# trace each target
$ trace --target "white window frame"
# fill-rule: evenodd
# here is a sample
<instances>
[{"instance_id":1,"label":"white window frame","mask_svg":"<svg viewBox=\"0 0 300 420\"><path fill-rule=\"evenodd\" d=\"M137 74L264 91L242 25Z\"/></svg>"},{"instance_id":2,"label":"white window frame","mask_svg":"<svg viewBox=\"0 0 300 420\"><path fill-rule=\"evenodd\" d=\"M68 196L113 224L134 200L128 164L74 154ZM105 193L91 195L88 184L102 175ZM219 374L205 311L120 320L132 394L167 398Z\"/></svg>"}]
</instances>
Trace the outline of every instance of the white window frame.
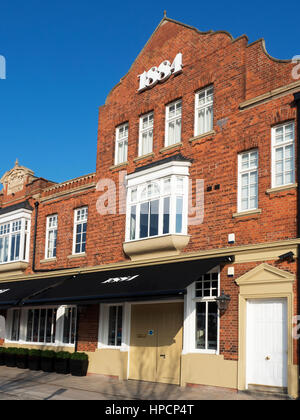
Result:
<instances>
[{"instance_id":1,"label":"white window frame","mask_svg":"<svg viewBox=\"0 0 300 420\"><path fill-rule=\"evenodd\" d=\"M20 317L19 336L19 340L11 340L12 326L13 316L13 311L20 308L12 308L8 310L6 324L5 326L6 330L6 334L5 343L10 343L27 344L44 347L69 347L73 348L75 346L76 336L76 326L78 314L76 312L76 321L74 325L74 343L63 343L64 319L65 311L71 308L77 309L75 305L67 305L59 306L49 305L51 306L30 307L22 308L21 311ZM39 310L42 309L56 309L56 315L55 342L35 342L27 340L27 326L28 316L29 310Z\"/></svg>"},{"instance_id":2,"label":"white window frame","mask_svg":"<svg viewBox=\"0 0 300 420\"><path fill-rule=\"evenodd\" d=\"M31 216L32 212L26 209L22 209L0 216L0 232L1 230L1 226L9 226L9 233L6 228L6 234L3 228L3 235L0 234L0 237L8 237L8 246L7 261L0 262L0 265L13 263L18 262L29 262L30 240L31 220ZM19 257L11 260L11 256L12 236L18 233L20 233ZM18 231L13 231L17 223L20 228Z\"/></svg>"},{"instance_id":3,"label":"white window frame","mask_svg":"<svg viewBox=\"0 0 300 420\"><path fill-rule=\"evenodd\" d=\"M272 126L272 131L271 135L272 139L272 154L271 152L272 158L272 177L271 175L272 180L271 182L272 188L282 187L288 185L295 184L295 121L290 121L273 127ZM283 178L286 172L285 167L286 147L292 146L293 155L292 158L292 182L287 183L283 182L283 184L277 185L276 182L276 150L283 147ZM286 127L292 125L293 129L292 132L293 134L292 139L282 141L282 143L276 144L276 131L281 128L283 129L283 137L285 137Z\"/></svg>"},{"instance_id":4,"label":"white window frame","mask_svg":"<svg viewBox=\"0 0 300 420\"><path fill-rule=\"evenodd\" d=\"M182 130L182 99L179 99L167 105L166 104L165 119L165 147L171 146L177 144L181 142ZM180 118L180 134L179 139L176 139L176 129L175 127L174 130L174 136L173 140L169 143L169 124L174 121L176 127L176 121L179 120ZM170 108L175 105L175 115L171 117L170 116ZM177 110L179 103L180 105L180 114L177 114L176 110Z\"/></svg>"},{"instance_id":5,"label":"white window frame","mask_svg":"<svg viewBox=\"0 0 300 420\"><path fill-rule=\"evenodd\" d=\"M195 109L194 132L195 137L209 132L213 130L214 112L214 89L213 84L209 86L200 90L195 93ZM200 111L204 111L205 115L204 120L204 127L203 131L200 131L199 123L199 119L198 115ZM212 125L208 126L208 121L207 114L209 109L211 109L211 124ZM204 103L199 104L199 94L204 94ZM211 98L210 91L212 91L212 100Z\"/></svg>"},{"instance_id":6,"label":"white window frame","mask_svg":"<svg viewBox=\"0 0 300 420\"><path fill-rule=\"evenodd\" d=\"M187 292L184 298L184 304L185 312L184 317L183 340L183 349L182 354L196 353L201 354L213 354L218 355L220 351L220 312L218 308L217 312L218 321L217 328L217 350L209 349L198 349L196 346L196 302L212 302L216 301L216 297L203 297L205 298L196 297L196 282L195 282L187 287ZM206 274L217 273L218 275L218 291L217 295L220 296L220 267L215 267Z\"/></svg>"},{"instance_id":7,"label":"white window frame","mask_svg":"<svg viewBox=\"0 0 300 420\"><path fill-rule=\"evenodd\" d=\"M77 242L76 243L77 231L77 226L87 224L88 218L88 208L89 207L85 206L74 210L74 220L73 237L73 241L72 254L75 255L85 254L86 250L86 240L85 243L84 251L76 252L76 248ZM80 248L81 250L83 245L82 236L82 230L80 235L81 237ZM86 231L85 234L87 233ZM86 238L87 240L87 235Z\"/></svg>"},{"instance_id":8,"label":"white window frame","mask_svg":"<svg viewBox=\"0 0 300 420\"><path fill-rule=\"evenodd\" d=\"M152 153L153 149L153 140L154 118L154 112L152 111L146 114L145 114L140 117L139 126L139 157L142 156ZM144 147L143 135L146 135L147 140L146 141L147 145L148 146ZM144 128L144 120L147 119L147 124ZM152 123L151 120L151 116L152 118Z\"/></svg>"},{"instance_id":9,"label":"white window frame","mask_svg":"<svg viewBox=\"0 0 300 420\"><path fill-rule=\"evenodd\" d=\"M46 234L45 253L45 259L51 259L56 258L57 252L57 244L58 224L58 214L55 214L47 216L46 223ZM51 250L49 246L50 245L49 240L49 236L50 232L56 232L56 236L55 239L56 243L55 250L55 256L54 253L54 246L51 245ZM56 225L50 225L50 224L55 217L56 219ZM51 253L48 252L51 251ZM51 243L52 244L53 240Z\"/></svg>"},{"instance_id":10,"label":"white window frame","mask_svg":"<svg viewBox=\"0 0 300 420\"><path fill-rule=\"evenodd\" d=\"M240 153L238 156L238 212L240 213L244 212L258 209L259 185L258 171L259 167L259 156L258 149L253 149L248 151ZM250 201L251 197L255 197L250 195L250 177L252 173L256 173L256 204L255 206L250 207ZM245 209L242 208L242 202L243 196L242 188L243 190L242 181L244 175L247 175L249 181L248 184L248 198L247 196L248 207ZM249 164L248 168L243 168L242 165L244 156L248 156L248 160ZM257 157L256 160L256 165L251 166L251 157L255 152Z\"/></svg>"},{"instance_id":11,"label":"white window frame","mask_svg":"<svg viewBox=\"0 0 300 420\"><path fill-rule=\"evenodd\" d=\"M143 240L172 234L181 235L186 235L188 227L188 204L189 182L189 170L190 162L178 162L174 161L126 176L127 184L127 199L126 222L126 228L125 241L128 242L139 240ZM140 237L139 226L140 228L140 208L142 204L154 200L159 200L159 209L158 234L150 236ZM163 206L165 197L170 197L169 230L167 233L163 233ZM159 184L160 192L158 196L151 198L142 199L142 192L151 184ZM176 203L178 197L182 199L182 227L181 232L176 232ZM136 224L135 237L131 239L131 207L136 205ZM164 181L170 179L170 193L164 193ZM183 187L179 193L177 189L177 183L180 178ZM137 197L136 201L132 201L132 194L136 189Z\"/></svg>"},{"instance_id":12,"label":"white window frame","mask_svg":"<svg viewBox=\"0 0 300 420\"><path fill-rule=\"evenodd\" d=\"M115 142L115 165L118 165L127 161L128 151L128 144L129 126L128 122L126 122L116 127ZM119 151L119 145L122 145L122 157L123 158L119 159L118 149ZM126 135L121 136L121 131L125 131L124 132Z\"/></svg>"},{"instance_id":13,"label":"white window frame","mask_svg":"<svg viewBox=\"0 0 300 420\"><path fill-rule=\"evenodd\" d=\"M100 304L99 318L98 341L98 349L114 349L122 351L129 351L130 329L130 324L131 308L130 303L127 302L123 303ZM121 346L113 345L108 345L109 323L109 308L112 306L122 306L123 310L122 315L122 341Z\"/></svg>"}]
</instances>

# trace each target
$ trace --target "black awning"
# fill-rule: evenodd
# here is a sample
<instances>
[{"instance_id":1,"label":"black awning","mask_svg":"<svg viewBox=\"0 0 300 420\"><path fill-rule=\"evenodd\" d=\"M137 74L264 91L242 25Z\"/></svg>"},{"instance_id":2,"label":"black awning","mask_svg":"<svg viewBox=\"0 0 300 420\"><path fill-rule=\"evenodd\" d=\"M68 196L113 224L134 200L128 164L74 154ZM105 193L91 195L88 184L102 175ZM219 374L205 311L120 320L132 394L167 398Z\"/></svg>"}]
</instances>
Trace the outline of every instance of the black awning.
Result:
<instances>
[{"instance_id":1,"label":"black awning","mask_svg":"<svg viewBox=\"0 0 300 420\"><path fill-rule=\"evenodd\" d=\"M49 289L23 300L22 305L68 304L93 303L103 301L118 301L143 299L159 297L166 297L182 295L186 291L186 287L195 281L199 280L200 276L206 273L213 268L223 263L230 262L230 257L223 258L207 259L173 263L161 264L129 268L110 270L105 270L87 273L82 273L67 279L55 287Z\"/></svg>"},{"instance_id":2,"label":"black awning","mask_svg":"<svg viewBox=\"0 0 300 420\"><path fill-rule=\"evenodd\" d=\"M53 287L62 283L72 276L68 276L57 277L47 278L42 278L30 280L18 281L4 282L0 282L0 308L3 309L20 305L25 298L32 297L38 293L48 290Z\"/></svg>"}]
</instances>

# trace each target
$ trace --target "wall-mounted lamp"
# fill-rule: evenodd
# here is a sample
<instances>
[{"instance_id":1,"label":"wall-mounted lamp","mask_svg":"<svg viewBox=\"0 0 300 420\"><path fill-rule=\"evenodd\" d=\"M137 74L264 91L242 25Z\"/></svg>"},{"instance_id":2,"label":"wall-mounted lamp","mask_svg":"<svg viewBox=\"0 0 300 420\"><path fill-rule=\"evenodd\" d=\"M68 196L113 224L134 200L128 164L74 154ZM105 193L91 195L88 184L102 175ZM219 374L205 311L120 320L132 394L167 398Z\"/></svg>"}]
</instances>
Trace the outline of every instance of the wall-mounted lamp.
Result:
<instances>
[{"instance_id":1,"label":"wall-mounted lamp","mask_svg":"<svg viewBox=\"0 0 300 420\"><path fill-rule=\"evenodd\" d=\"M231 299L231 297L230 296L225 294L224 291L225 290L222 290L221 295L218 297L216 299L218 306L218 307L221 312L225 312L226 311L228 306Z\"/></svg>"},{"instance_id":2,"label":"wall-mounted lamp","mask_svg":"<svg viewBox=\"0 0 300 420\"><path fill-rule=\"evenodd\" d=\"M284 254L283 254L278 257L280 261L282 261L286 260L290 262L294 260L294 254L291 250L290 252L288 252Z\"/></svg>"}]
</instances>

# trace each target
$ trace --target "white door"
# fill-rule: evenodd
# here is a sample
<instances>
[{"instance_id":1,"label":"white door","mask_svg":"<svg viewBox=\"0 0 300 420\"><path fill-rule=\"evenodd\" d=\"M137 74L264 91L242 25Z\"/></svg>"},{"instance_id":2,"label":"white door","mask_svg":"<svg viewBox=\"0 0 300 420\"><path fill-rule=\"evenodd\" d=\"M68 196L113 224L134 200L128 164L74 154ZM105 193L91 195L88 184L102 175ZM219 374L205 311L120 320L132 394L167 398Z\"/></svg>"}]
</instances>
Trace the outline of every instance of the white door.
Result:
<instances>
[{"instance_id":1,"label":"white door","mask_svg":"<svg viewBox=\"0 0 300 420\"><path fill-rule=\"evenodd\" d=\"M276 387L287 387L287 310L286 299L259 299L247 301L247 334L246 332L247 341L246 370L247 384L271 386Z\"/></svg>"}]
</instances>

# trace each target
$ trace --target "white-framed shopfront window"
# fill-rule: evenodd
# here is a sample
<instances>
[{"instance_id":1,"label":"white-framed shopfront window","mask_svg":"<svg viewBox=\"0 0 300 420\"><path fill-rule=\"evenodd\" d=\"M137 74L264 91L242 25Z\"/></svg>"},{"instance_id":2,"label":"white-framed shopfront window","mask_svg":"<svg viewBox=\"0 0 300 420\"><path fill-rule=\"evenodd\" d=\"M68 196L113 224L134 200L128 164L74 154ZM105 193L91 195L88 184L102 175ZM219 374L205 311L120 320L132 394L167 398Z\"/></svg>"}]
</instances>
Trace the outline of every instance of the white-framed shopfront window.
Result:
<instances>
[{"instance_id":1,"label":"white-framed shopfront window","mask_svg":"<svg viewBox=\"0 0 300 420\"><path fill-rule=\"evenodd\" d=\"M75 306L46 306L48 307L17 308L9 309L6 324L6 335L5 342L9 343L30 344L45 346L56 346L73 347L75 342L77 315L77 310Z\"/></svg>"},{"instance_id":2,"label":"white-framed shopfront window","mask_svg":"<svg viewBox=\"0 0 300 420\"><path fill-rule=\"evenodd\" d=\"M198 281L188 286L185 298L184 334L183 341L183 354L192 353L196 353L219 354L219 312L216 299L220 294L220 279L219 266L206 274L201 276Z\"/></svg>"},{"instance_id":3,"label":"white-framed shopfront window","mask_svg":"<svg viewBox=\"0 0 300 420\"><path fill-rule=\"evenodd\" d=\"M12 263L17 261L28 262L29 260L30 233L31 221L31 211L23 209L0 216L0 264Z\"/></svg>"},{"instance_id":4,"label":"white-framed shopfront window","mask_svg":"<svg viewBox=\"0 0 300 420\"><path fill-rule=\"evenodd\" d=\"M112 349L116 349L122 351L129 351L130 318L130 304L126 302L127 303L122 303L100 304L99 328L98 335L98 348L101 349L107 348Z\"/></svg>"}]
</instances>

